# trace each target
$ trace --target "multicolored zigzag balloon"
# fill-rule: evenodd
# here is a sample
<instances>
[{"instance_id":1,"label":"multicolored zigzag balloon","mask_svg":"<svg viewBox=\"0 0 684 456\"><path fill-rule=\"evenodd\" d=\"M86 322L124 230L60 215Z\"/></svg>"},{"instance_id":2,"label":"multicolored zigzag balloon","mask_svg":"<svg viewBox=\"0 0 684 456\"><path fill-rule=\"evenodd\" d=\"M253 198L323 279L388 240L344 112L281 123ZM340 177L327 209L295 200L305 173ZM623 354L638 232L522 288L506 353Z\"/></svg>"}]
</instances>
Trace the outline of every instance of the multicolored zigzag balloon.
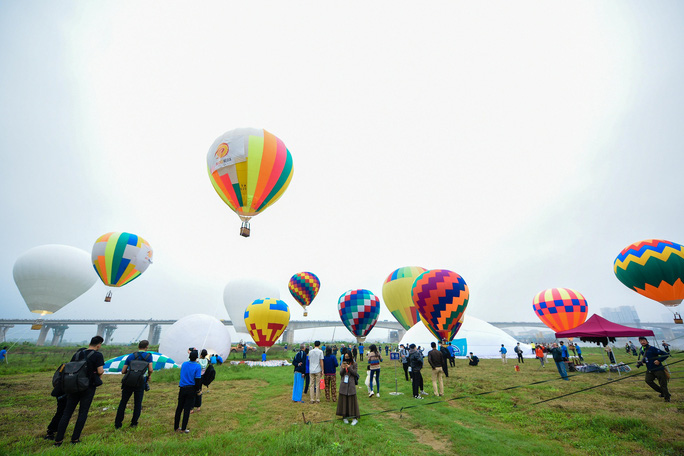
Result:
<instances>
[{"instance_id":1,"label":"multicolored zigzag balloon","mask_svg":"<svg viewBox=\"0 0 684 456\"><path fill-rule=\"evenodd\" d=\"M417 277L412 287L412 298L420 313L422 321L439 340L445 340L449 342L454 338L461 326L463 317L469 301L469 289L464 279L457 273L442 269L428 270Z\"/></svg>"},{"instance_id":2,"label":"multicolored zigzag balloon","mask_svg":"<svg viewBox=\"0 0 684 456\"><path fill-rule=\"evenodd\" d=\"M587 301L582 294L574 290L566 288L550 288L540 292L533 298L533 310L540 320L548 327L556 332L563 331L574 328L585 322L588 311Z\"/></svg>"},{"instance_id":3,"label":"multicolored zigzag balloon","mask_svg":"<svg viewBox=\"0 0 684 456\"><path fill-rule=\"evenodd\" d=\"M292 276L288 285L288 289L297 302L304 308L304 316L308 316L307 308L315 298L320 288L320 281L316 275L310 272L301 272Z\"/></svg>"}]
</instances>

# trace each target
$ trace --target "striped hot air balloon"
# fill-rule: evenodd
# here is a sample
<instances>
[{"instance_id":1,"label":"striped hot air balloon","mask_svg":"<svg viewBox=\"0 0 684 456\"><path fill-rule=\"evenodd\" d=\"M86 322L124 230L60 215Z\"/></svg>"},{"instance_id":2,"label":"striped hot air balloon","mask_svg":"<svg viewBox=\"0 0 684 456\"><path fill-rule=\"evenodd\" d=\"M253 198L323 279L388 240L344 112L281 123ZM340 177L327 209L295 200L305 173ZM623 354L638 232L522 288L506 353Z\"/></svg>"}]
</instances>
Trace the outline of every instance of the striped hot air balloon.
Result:
<instances>
[{"instance_id":1,"label":"striped hot air balloon","mask_svg":"<svg viewBox=\"0 0 684 456\"><path fill-rule=\"evenodd\" d=\"M386 279L383 284L382 293L383 299L386 306L399 323L407 330L414 326L420 319L420 315L413 301L411 291L415 278L427 270L421 267L410 266L396 269Z\"/></svg>"},{"instance_id":2,"label":"striped hot air balloon","mask_svg":"<svg viewBox=\"0 0 684 456\"><path fill-rule=\"evenodd\" d=\"M288 284L288 289L297 302L304 308L304 316L308 316L307 308L316 296L320 288L320 281L316 275L310 272L301 272L292 276Z\"/></svg>"},{"instance_id":3,"label":"striped hot air balloon","mask_svg":"<svg viewBox=\"0 0 684 456\"><path fill-rule=\"evenodd\" d=\"M684 246L670 241L651 239L632 244L621 251L614 261L614 273L621 282L629 288L646 297L659 302L667 306L678 306L684 299Z\"/></svg>"},{"instance_id":4,"label":"striped hot air balloon","mask_svg":"<svg viewBox=\"0 0 684 456\"><path fill-rule=\"evenodd\" d=\"M544 324L555 332L565 331L576 327L585 322L588 311L588 307L587 302L583 295L574 290L566 288L550 288L540 292L534 297L533 304L533 310L538 317Z\"/></svg>"},{"instance_id":5,"label":"striped hot air balloon","mask_svg":"<svg viewBox=\"0 0 684 456\"><path fill-rule=\"evenodd\" d=\"M421 319L430 332L440 340L445 340L449 343L454 337L461 326L463 317L469 301L469 289L464 279L457 273L442 269L425 271L417 277L412 287L412 298L421 315Z\"/></svg>"},{"instance_id":6,"label":"striped hot air balloon","mask_svg":"<svg viewBox=\"0 0 684 456\"><path fill-rule=\"evenodd\" d=\"M380 311L380 305L379 298L368 290L361 289L350 290L341 295L338 301L338 309L341 320L347 328L357 339L359 343L363 342L370 331L372 330L378 319Z\"/></svg>"},{"instance_id":7,"label":"striped hot air balloon","mask_svg":"<svg viewBox=\"0 0 684 456\"><path fill-rule=\"evenodd\" d=\"M140 276L149 266L152 262L152 249L149 243L141 237L134 234L123 232L112 232L103 235L98 238L93 246L91 258L96 272L103 283L110 287L120 287L129 283ZM111 292L109 292L106 301L111 297Z\"/></svg>"},{"instance_id":8,"label":"striped hot air balloon","mask_svg":"<svg viewBox=\"0 0 684 456\"><path fill-rule=\"evenodd\" d=\"M250 334L257 346L263 347L267 350L274 344L288 326L290 318L290 313L288 305L283 301L276 299L271 298L267 299L258 299L248 306L244 313L244 322Z\"/></svg>"},{"instance_id":9,"label":"striped hot air balloon","mask_svg":"<svg viewBox=\"0 0 684 456\"><path fill-rule=\"evenodd\" d=\"M293 163L291 154L280 139L263 129L241 128L226 132L214 141L207 154L207 167L210 180L214 188L221 198L242 220L241 235L247 238L250 234L249 220L277 201L287 189L293 174Z\"/></svg>"}]
</instances>

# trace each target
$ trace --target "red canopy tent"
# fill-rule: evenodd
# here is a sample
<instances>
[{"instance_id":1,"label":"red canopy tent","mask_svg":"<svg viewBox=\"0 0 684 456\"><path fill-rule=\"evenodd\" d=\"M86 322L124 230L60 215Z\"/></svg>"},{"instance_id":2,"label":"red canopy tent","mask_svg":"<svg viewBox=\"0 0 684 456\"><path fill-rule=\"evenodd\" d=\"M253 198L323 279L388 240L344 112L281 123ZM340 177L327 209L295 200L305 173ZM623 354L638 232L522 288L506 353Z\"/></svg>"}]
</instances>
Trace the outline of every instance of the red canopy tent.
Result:
<instances>
[{"instance_id":1,"label":"red canopy tent","mask_svg":"<svg viewBox=\"0 0 684 456\"><path fill-rule=\"evenodd\" d=\"M596 314L594 314L584 323L572 329L554 333L557 338L579 337L581 341L607 345L608 341L614 342L617 337L639 337L654 336L653 331L645 329L625 326L614 323Z\"/></svg>"}]
</instances>

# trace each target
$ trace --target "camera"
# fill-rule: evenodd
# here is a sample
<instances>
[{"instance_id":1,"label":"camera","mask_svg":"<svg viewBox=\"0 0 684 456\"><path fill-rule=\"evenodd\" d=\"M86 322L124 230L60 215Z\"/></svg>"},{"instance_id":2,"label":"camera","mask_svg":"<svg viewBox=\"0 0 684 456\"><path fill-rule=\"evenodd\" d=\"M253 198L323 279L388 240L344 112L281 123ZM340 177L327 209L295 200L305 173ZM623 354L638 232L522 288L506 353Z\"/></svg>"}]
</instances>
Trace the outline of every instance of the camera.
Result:
<instances>
[{"instance_id":1,"label":"camera","mask_svg":"<svg viewBox=\"0 0 684 456\"><path fill-rule=\"evenodd\" d=\"M639 368L644 364L643 362L639 361L636 363L636 367Z\"/></svg>"}]
</instances>

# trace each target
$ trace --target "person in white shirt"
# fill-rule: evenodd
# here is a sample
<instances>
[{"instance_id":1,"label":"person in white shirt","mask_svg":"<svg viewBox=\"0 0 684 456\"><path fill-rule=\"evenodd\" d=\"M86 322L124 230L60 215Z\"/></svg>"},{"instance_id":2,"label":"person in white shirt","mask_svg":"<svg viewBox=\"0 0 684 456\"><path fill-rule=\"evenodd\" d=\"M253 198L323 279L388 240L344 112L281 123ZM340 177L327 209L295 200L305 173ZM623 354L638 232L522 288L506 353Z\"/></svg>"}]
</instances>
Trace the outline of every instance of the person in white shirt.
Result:
<instances>
[{"instance_id":1,"label":"person in white shirt","mask_svg":"<svg viewBox=\"0 0 684 456\"><path fill-rule=\"evenodd\" d=\"M319 385L323 375L324 355L320 347L320 341L314 341L314 349L309 352L309 365L310 391L309 389L311 403L320 403L320 390Z\"/></svg>"}]
</instances>

